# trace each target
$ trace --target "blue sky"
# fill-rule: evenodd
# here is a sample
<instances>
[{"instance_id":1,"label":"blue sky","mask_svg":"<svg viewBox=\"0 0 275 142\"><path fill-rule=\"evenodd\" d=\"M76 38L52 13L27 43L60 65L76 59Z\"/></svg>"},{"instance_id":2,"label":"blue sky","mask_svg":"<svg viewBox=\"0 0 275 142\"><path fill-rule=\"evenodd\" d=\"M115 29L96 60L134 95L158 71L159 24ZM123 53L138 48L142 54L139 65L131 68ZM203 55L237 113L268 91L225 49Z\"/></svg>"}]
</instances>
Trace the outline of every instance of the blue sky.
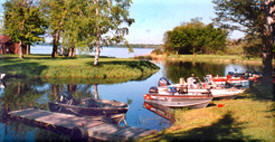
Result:
<instances>
[{"instance_id":1,"label":"blue sky","mask_svg":"<svg viewBox=\"0 0 275 142\"><path fill-rule=\"evenodd\" d=\"M170 30L184 22L189 22L192 18L201 17L203 22L206 24L210 23L215 16L213 5L210 0L133 0L133 3L130 9L130 17L135 19L135 23L134 23L129 27L130 33L125 38L131 43L138 43L155 44L159 44L163 43L163 36L166 31ZM238 38L243 35L238 32L233 32L230 37L234 39ZM1 5L6 0L0 0ZM1 15L2 13L2 7L1 10Z\"/></svg>"},{"instance_id":2,"label":"blue sky","mask_svg":"<svg viewBox=\"0 0 275 142\"><path fill-rule=\"evenodd\" d=\"M130 27L130 34L126 37L130 43L151 43L158 44L163 42L163 36L166 31L171 30L175 27L181 24L181 23L190 21L190 19L194 18L199 17L203 18L203 23L210 23L211 19L215 17L213 6L210 0L133 0L132 8L131 6L130 11L130 16L135 19L135 23Z\"/></svg>"}]
</instances>

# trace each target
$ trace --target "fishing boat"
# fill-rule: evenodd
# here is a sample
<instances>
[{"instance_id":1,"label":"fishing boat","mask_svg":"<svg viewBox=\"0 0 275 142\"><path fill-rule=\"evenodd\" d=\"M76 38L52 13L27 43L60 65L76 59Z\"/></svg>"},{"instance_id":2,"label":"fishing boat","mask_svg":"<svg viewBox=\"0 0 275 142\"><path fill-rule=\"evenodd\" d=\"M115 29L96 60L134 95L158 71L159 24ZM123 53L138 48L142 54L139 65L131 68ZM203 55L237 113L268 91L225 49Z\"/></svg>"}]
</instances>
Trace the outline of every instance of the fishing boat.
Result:
<instances>
[{"instance_id":1,"label":"fishing boat","mask_svg":"<svg viewBox=\"0 0 275 142\"><path fill-rule=\"evenodd\" d=\"M154 91L150 90L153 92L156 92L156 93L168 95L171 94L176 94L174 95L180 94L197 95L203 95L212 94L214 98L223 99L232 99L237 97L237 96L245 91L245 88L227 87L223 86L223 87L211 84L207 82L201 82L200 80L195 83L192 80L190 83L190 78L186 83L182 77L180 83L181 84L175 84L167 83L165 82L170 82L165 78L161 78L159 81L158 85L162 85L163 86L158 86ZM167 81L162 81L165 80Z\"/></svg>"},{"instance_id":2,"label":"fishing boat","mask_svg":"<svg viewBox=\"0 0 275 142\"><path fill-rule=\"evenodd\" d=\"M56 111L60 111L72 114L79 116L86 116L105 115L109 115L125 113L127 112L129 107L127 103L120 102L113 100L102 100L91 98L86 98L79 100L75 100L72 95L68 92L64 91L56 101L57 102L48 102L49 109L54 112Z\"/></svg>"},{"instance_id":3,"label":"fishing boat","mask_svg":"<svg viewBox=\"0 0 275 142\"><path fill-rule=\"evenodd\" d=\"M213 89L210 89L211 94L212 94L215 99L233 99L235 98L245 91L246 89L230 88L217 88Z\"/></svg>"},{"instance_id":4,"label":"fishing boat","mask_svg":"<svg viewBox=\"0 0 275 142\"><path fill-rule=\"evenodd\" d=\"M166 107L160 104L156 104L152 103L144 102L144 106L143 104L144 108L145 108L150 111L157 114L158 115L168 120L173 122L175 121L174 116L171 112L170 108L168 107Z\"/></svg>"},{"instance_id":5,"label":"fishing boat","mask_svg":"<svg viewBox=\"0 0 275 142\"><path fill-rule=\"evenodd\" d=\"M49 102L49 108L51 111L60 110L74 114L79 116L83 116L102 115L108 115L126 113L128 110L128 105L124 103L112 100L113 101L107 100L98 100L91 98L85 98L87 99L82 99L80 102L72 104L66 104L59 102Z\"/></svg>"},{"instance_id":6,"label":"fishing boat","mask_svg":"<svg viewBox=\"0 0 275 142\"><path fill-rule=\"evenodd\" d=\"M249 86L251 81L255 81L255 83L258 78L259 77L253 77L237 76L235 74L235 76L228 74L227 77L223 77L219 76L218 75L214 77L211 75L207 75L205 78L206 82L210 83L214 86L221 87L225 87L223 86L229 85L239 87L247 87Z\"/></svg>"},{"instance_id":7,"label":"fishing boat","mask_svg":"<svg viewBox=\"0 0 275 142\"><path fill-rule=\"evenodd\" d=\"M157 87L152 87L149 89L149 93L144 95L144 101L150 103L160 104L164 106L171 107L178 107L197 108L201 108L205 107L212 101L213 97L211 94L199 94L199 93L195 95L194 94L182 93L176 92L176 90L172 89L172 92L168 92L162 93L163 92L158 92Z\"/></svg>"},{"instance_id":8,"label":"fishing boat","mask_svg":"<svg viewBox=\"0 0 275 142\"><path fill-rule=\"evenodd\" d=\"M67 114L71 114L83 117L93 117L93 119L97 119L102 121L106 121L108 122L117 124L121 122L125 117L126 113L118 113L114 114L114 113L105 112L104 114L100 113L90 113L94 110L92 109L86 109L88 108L83 109L79 107L70 105L61 104L53 103L49 102L48 105L50 111L53 112L63 113ZM99 111L99 109L96 110Z\"/></svg>"}]
</instances>

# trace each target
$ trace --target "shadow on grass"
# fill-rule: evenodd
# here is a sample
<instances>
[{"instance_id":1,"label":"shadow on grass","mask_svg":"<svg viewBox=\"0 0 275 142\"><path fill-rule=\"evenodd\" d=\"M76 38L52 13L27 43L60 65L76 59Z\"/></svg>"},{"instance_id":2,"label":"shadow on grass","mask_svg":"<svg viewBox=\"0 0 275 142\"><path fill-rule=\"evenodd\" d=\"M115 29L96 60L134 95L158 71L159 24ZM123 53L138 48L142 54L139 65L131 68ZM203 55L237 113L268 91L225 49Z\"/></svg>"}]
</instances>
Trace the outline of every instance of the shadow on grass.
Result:
<instances>
[{"instance_id":1,"label":"shadow on grass","mask_svg":"<svg viewBox=\"0 0 275 142\"><path fill-rule=\"evenodd\" d=\"M18 76L25 76L32 77L39 76L43 70L47 69L47 67L43 65L41 65L37 63L16 63L18 64L6 65L0 67L0 72L3 72L10 75L11 76L15 75Z\"/></svg>"},{"instance_id":2,"label":"shadow on grass","mask_svg":"<svg viewBox=\"0 0 275 142\"><path fill-rule=\"evenodd\" d=\"M258 82L256 83L251 85L245 92L245 94L249 94L248 95L240 97L238 97L238 99L245 98L250 98L254 100L261 101L269 101L274 100L274 84L265 84L262 82Z\"/></svg>"},{"instance_id":3,"label":"shadow on grass","mask_svg":"<svg viewBox=\"0 0 275 142\"><path fill-rule=\"evenodd\" d=\"M149 77L153 74L149 74L149 75L145 73L145 69L151 70L155 70L159 69L159 67L152 63L147 61L104 61L106 62L102 61L104 62L99 62L98 66L96 67L101 67L105 65L119 65L126 66L130 68L135 68L141 71L142 75L141 73L140 77L139 77L134 80L144 80L144 79ZM94 63L91 62L87 63L88 65L93 66L93 64Z\"/></svg>"},{"instance_id":4,"label":"shadow on grass","mask_svg":"<svg viewBox=\"0 0 275 142\"><path fill-rule=\"evenodd\" d=\"M159 135L155 136L155 138L160 138L160 140L165 141L216 141L261 141L256 139L252 139L251 136L245 136L242 132L241 130L243 129L245 124L243 123L236 122L232 116L231 111L223 116L223 118L214 123L210 126L195 128L188 131L175 133L169 134L160 133Z\"/></svg>"}]
</instances>

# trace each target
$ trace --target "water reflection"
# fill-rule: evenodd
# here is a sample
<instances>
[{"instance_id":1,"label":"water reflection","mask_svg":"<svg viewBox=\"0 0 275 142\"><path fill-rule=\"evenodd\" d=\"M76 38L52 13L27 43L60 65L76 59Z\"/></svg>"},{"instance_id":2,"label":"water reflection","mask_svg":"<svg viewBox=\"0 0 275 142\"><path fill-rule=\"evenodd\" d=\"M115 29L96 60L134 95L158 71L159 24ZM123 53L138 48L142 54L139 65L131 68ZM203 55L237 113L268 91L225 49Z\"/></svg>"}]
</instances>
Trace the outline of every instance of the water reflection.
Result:
<instances>
[{"instance_id":1,"label":"water reflection","mask_svg":"<svg viewBox=\"0 0 275 142\"><path fill-rule=\"evenodd\" d=\"M54 138L66 139L66 136L54 133L41 129L13 121L8 121L5 117L5 113L9 111L17 110L32 107L36 107L45 110L49 110L48 102L55 102L63 92L67 92L71 93L73 98L77 100L88 98L107 100L114 100L129 104L129 109L126 114L126 120L129 126L160 130L171 125L170 120L173 116L173 114L168 114L161 108L155 108L156 112L166 115L163 117L145 108L144 103L143 95L148 92L149 88L152 86L156 86L160 77L166 77L174 83L178 82L180 77L188 77L193 73L197 76L202 77L210 73L223 75L227 70L231 70L231 65L219 65L202 63L182 62L168 62L162 63L160 62L156 64L160 67L160 71L147 78L139 80L135 80L110 84L93 84L81 83L77 83L67 78L68 82L64 81L49 81L37 78L9 78L4 81L5 88L0 89L0 141L17 140L24 140L31 141ZM256 66L243 66L239 65L245 69L252 69L259 70L260 68Z\"/></svg>"},{"instance_id":2,"label":"water reflection","mask_svg":"<svg viewBox=\"0 0 275 142\"><path fill-rule=\"evenodd\" d=\"M168 79L169 79L174 83L178 83L180 77L188 78L189 77L193 74L201 79L207 75L207 74L218 75L223 76L228 74L228 72L237 72L242 73L248 70L253 71L260 71L260 67L258 66L245 65L231 64L213 64L197 62L164 62L165 70Z\"/></svg>"},{"instance_id":3,"label":"water reflection","mask_svg":"<svg viewBox=\"0 0 275 142\"><path fill-rule=\"evenodd\" d=\"M171 108L167 107L163 106L163 105L152 103L144 102L144 106L143 104L144 108L145 108L150 111L151 111L160 116L172 122L176 121L175 120L174 115L175 114L171 112L173 111L169 109Z\"/></svg>"}]
</instances>

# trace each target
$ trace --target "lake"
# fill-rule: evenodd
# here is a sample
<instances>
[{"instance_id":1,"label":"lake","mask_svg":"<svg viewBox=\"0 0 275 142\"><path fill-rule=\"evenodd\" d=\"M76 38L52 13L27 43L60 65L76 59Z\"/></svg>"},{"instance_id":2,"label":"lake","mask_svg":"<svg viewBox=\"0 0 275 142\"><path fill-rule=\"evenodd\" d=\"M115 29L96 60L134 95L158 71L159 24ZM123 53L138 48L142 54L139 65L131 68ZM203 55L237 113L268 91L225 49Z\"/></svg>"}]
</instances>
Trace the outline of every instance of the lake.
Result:
<instances>
[{"instance_id":1,"label":"lake","mask_svg":"<svg viewBox=\"0 0 275 142\"><path fill-rule=\"evenodd\" d=\"M113 57L120 58L128 58L132 57L139 56L151 53L151 50L152 52L153 48L133 48L133 52L129 52L128 48L116 47L103 47L102 46L100 55L103 56ZM46 45L36 45L31 47L31 54L51 54L52 50L52 46ZM94 51L93 53L89 53L86 51L81 51L77 50L76 53L77 54L85 54L94 55Z\"/></svg>"},{"instance_id":2,"label":"lake","mask_svg":"<svg viewBox=\"0 0 275 142\"><path fill-rule=\"evenodd\" d=\"M48 110L48 101L54 102L58 98L59 94L65 91L72 93L75 99L79 99L87 97L94 97L94 90L96 88L100 99L115 100L129 104L129 109L126 115L126 121L128 125L141 128L153 129L160 130L168 127L172 125L172 122L161 116L145 108L144 103L143 95L148 92L149 88L157 85L157 82L160 77L167 77L171 82L175 83L179 82L179 77L189 77L192 73L201 78L210 73L216 75L216 74L223 75L230 71L244 72L246 70L261 70L260 67L247 65L227 64L213 64L184 62L168 62L162 61L164 62L153 62L160 67L159 71L148 78L144 80L134 80L112 84L77 84L55 83L49 83L37 78L36 79L30 78L10 78L4 82L6 86L4 89L0 89L0 141L13 141L17 140L34 141L49 139L56 140L68 140L68 135L53 132L19 122L7 120L5 114L6 110L11 111L31 107L36 107L41 109ZM121 53L117 53L118 48L111 48L107 50L109 54L115 57L133 57L133 54L124 56L124 53L128 53L128 48L120 48ZM139 55L148 54L151 49L146 49L146 53L143 49L138 49ZM123 126L126 125L122 122L117 125Z\"/></svg>"}]
</instances>

